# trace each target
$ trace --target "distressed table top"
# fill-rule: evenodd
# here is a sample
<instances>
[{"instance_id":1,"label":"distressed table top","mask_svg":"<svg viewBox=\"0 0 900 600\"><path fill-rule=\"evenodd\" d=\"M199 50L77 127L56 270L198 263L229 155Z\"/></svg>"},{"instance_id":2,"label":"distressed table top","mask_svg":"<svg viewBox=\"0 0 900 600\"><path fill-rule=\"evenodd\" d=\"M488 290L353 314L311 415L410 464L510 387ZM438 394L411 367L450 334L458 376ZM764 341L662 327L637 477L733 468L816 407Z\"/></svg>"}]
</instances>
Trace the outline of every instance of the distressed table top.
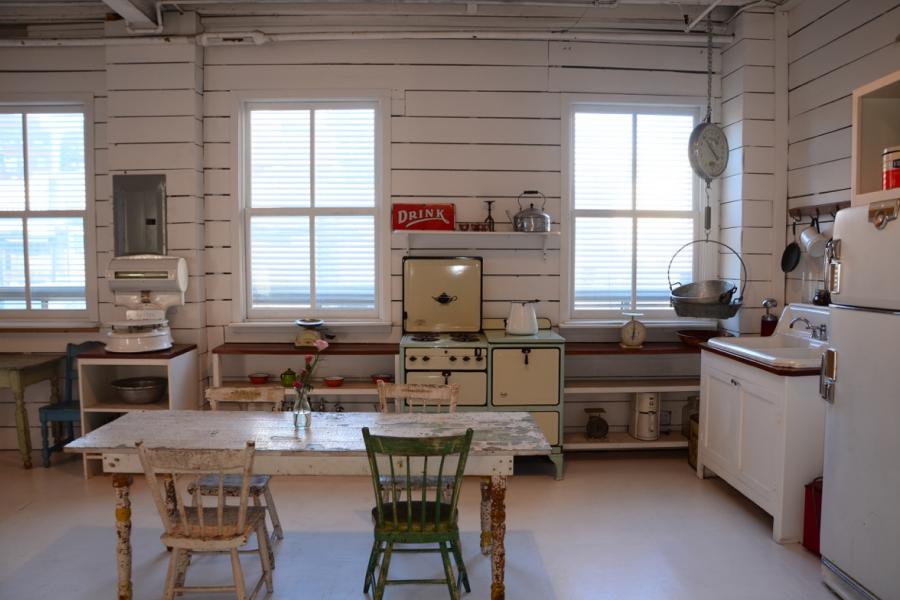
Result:
<instances>
[{"instance_id":1,"label":"distressed table top","mask_svg":"<svg viewBox=\"0 0 900 600\"><path fill-rule=\"evenodd\" d=\"M444 414L404 414L355 412L333 413L314 413L311 429L294 431L291 412L185 411L132 411L65 446L68 452L115 453L135 453L135 442L142 440L146 446L182 449L235 449L243 447L247 440L255 440L257 453L272 455L289 455L309 453L319 456L365 456L365 449L361 429L368 426L372 434L408 437L420 437L462 434L469 427L475 431L470 454L487 456L548 455L551 449L544 435L531 416L525 412L464 412Z\"/></svg>"},{"instance_id":2,"label":"distressed table top","mask_svg":"<svg viewBox=\"0 0 900 600\"><path fill-rule=\"evenodd\" d=\"M16 353L0 353L0 370L20 370L58 361L65 356L61 354L38 354Z\"/></svg>"}]
</instances>

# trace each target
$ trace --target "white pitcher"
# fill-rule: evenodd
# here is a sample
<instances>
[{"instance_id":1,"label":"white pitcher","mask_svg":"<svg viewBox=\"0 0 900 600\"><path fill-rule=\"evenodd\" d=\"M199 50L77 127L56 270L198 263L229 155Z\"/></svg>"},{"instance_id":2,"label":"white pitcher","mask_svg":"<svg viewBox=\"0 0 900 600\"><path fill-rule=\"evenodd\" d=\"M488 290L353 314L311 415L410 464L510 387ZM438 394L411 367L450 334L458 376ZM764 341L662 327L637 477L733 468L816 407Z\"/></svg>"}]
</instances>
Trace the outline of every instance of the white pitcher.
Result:
<instances>
[{"instance_id":1,"label":"white pitcher","mask_svg":"<svg viewBox=\"0 0 900 600\"><path fill-rule=\"evenodd\" d=\"M511 304L510 312L506 322L506 332L511 335L532 335L536 334L538 330L537 319L534 305L539 300L529 300L527 301L513 301Z\"/></svg>"}]
</instances>

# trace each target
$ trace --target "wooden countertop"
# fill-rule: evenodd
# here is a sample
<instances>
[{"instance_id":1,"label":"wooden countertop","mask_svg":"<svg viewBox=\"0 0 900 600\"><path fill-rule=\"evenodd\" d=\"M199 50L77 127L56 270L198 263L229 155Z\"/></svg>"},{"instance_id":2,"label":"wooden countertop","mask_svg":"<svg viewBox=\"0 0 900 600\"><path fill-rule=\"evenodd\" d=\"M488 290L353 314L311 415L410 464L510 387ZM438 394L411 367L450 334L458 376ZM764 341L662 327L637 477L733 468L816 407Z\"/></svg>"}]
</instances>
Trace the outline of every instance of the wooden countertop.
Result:
<instances>
[{"instance_id":1,"label":"wooden countertop","mask_svg":"<svg viewBox=\"0 0 900 600\"><path fill-rule=\"evenodd\" d=\"M304 355L314 353L314 347L296 347L291 343L225 343L213 349L212 354L229 355ZM325 355L394 355L399 354L399 343L344 343L336 342L330 344L328 348L321 354Z\"/></svg>"},{"instance_id":2,"label":"wooden countertop","mask_svg":"<svg viewBox=\"0 0 900 600\"><path fill-rule=\"evenodd\" d=\"M728 352L704 343L700 346L702 350L710 352L762 370L780 376L794 377L811 376L815 376L819 374L819 368L794 368L782 367L770 365Z\"/></svg>"},{"instance_id":3,"label":"wooden countertop","mask_svg":"<svg viewBox=\"0 0 900 600\"><path fill-rule=\"evenodd\" d=\"M565 351L566 355L645 355L668 354L695 354L700 352L700 347L674 342L647 342L640 348L634 349L621 347L618 342L570 342L566 343Z\"/></svg>"},{"instance_id":4,"label":"wooden countertop","mask_svg":"<svg viewBox=\"0 0 900 600\"><path fill-rule=\"evenodd\" d=\"M139 359L171 359L196 349L198 348L195 344L174 344L171 348L164 350L148 352L133 353L109 352L104 349L92 350L78 354L79 359L85 358L98 359L126 359L130 358Z\"/></svg>"}]
</instances>

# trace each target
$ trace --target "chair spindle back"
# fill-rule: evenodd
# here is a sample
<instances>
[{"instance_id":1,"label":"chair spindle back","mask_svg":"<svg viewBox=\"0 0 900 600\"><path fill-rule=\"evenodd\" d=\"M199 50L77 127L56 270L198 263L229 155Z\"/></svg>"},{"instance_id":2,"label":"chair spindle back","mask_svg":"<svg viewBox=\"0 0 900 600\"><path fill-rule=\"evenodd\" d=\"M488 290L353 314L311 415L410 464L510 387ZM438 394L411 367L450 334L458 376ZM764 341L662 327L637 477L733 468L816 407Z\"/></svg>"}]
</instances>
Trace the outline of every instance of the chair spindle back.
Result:
<instances>
[{"instance_id":1,"label":"chair spindle back","mask_svg":"<svg viewBox=\"0 0 900 600\"><path fill-rule=\"evenodd\" d=\"M389 412L388 399L394 399L394 412L401 413L451 413L456 412L459 396L459 384L438 385L420 384L395 384L378 381L379 408L381 412Z\"/></svg>"}]
</instances>

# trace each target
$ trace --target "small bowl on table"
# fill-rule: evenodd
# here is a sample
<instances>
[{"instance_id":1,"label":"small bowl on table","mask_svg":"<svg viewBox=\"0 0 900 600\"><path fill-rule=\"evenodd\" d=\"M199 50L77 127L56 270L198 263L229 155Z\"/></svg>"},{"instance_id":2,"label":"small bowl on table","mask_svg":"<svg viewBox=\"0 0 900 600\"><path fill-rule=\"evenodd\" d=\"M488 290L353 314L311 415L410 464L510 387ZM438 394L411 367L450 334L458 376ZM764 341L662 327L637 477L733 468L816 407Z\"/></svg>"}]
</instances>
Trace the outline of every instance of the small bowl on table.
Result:
<instances>
[{"instance_id":1,"label":"small bowl on table","mask_svg":"<svg viewBox=\"0 0 900 600\"><path fill-rule=\"evenodd\" d=\"M267 384L271 375L263 372L256 372L258 373L253 373L248 376L251 383L257 385Z\"/></svg>"},{"instance_id":2,"label":"small bowl on table","mask_svg":"<svg viewBox=\"0 0 900 600\"><path fill-rule=\"evenodd\" d=\"M380 380L386 383L392 383L394 380L394 376L390 374L372 374L371 377L372 382L377 384Z\"/></svg>"},{"instance_id":3,"label":"small bowl on table","mask_svg":"<svg viewBox=\"0 0 900 600\"><path fill-rule=\"evenodd\" d=\"M344 377L340 376L331 376L329 377L325 377L323 381L327 387L335 388L343 385L344 381Z\"/></svg>"}]
</instances>

